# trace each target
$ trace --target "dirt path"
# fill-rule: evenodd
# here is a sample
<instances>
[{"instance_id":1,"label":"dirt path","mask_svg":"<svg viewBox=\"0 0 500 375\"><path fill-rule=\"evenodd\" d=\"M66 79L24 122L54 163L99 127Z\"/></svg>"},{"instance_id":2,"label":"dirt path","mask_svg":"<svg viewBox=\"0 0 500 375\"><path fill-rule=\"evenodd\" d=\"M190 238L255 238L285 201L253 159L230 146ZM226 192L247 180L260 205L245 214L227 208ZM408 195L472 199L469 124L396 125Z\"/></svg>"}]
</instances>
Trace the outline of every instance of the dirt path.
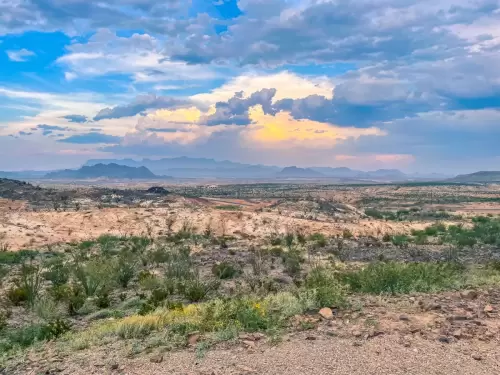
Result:
<instances>
[{"instance_id":1,"label":"dirt path","mask_svg":"<svg viewBox=\"0 0 500 375\"><path fill-rule=\"evenodd\" d=\"M308 340L306 334L301 334L274 347L263 344L253 349L236 348L229 350L210 350L203 359L197 359L193 351L184 351L164 355L163 360L159 363L152 363L151 358L158 360L158 355L142 355L137 359L125 359L113 360L108 353L95 353L96 358L72 356L71 365L62 365L61 374L85 375L90 374L165 375L169 374L194 375L264 374L271 375L297 375L312 374L317 375L354 374L413 375L454 374L467 375L496 374L500 373L500 352L492 346L470 343L443 344L436 341L416 340L409 346L403 346L395 335L379 337L361 343L357 346L357 342L349 339L331 338L319 336L314 340Z\"/></svg>"}]
</instances>

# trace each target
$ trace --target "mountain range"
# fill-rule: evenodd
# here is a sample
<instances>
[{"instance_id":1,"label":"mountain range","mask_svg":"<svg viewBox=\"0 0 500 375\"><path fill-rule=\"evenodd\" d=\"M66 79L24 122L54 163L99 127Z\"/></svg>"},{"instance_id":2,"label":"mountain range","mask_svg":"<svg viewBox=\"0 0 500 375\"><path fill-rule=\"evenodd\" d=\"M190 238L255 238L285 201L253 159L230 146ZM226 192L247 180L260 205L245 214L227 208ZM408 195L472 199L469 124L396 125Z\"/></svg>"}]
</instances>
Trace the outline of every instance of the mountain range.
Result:
<instances>
[{"instance_id":1,"label":"mountain range","mask_svg":"<svg viewBox=\"0 0 500 375\"><path fill-rule=\"evenodd\" d=\"M381 169L374 171L366 171L356 170L345 167L334 168L326 167L297 168L292 166L283 168L275 166L255 165L201 158L177 157L179 158L165 158L156 160L148 159L139 160L127 159L90 159L85 165L90 166L102 163L114 163L131 167L137 167L144 166L157 175L167 175L176 178L249 178L253 179L296 178L328 178L355 179L383 181L401 181L417 179L421 180L426 179L444 179L450 176L430 174L416 175L408 175L396 169Z\"/></svg>"},{"instance_id":2,"label":"mountain range","mask_svg":"<svg viewBox=\"0 0 500 375\"><path fill-rule=\"evenodd\" d=\"M83 179L100 178L123 179L154 179L161 178L153 173L147 168L143 166L137 167L132 167L111 163L107 164L99 163L91 166L84 166L76 170L69 169L47 173L44 178L53 179L74 179L78 180Z\"/></svg>"}]
</instances>

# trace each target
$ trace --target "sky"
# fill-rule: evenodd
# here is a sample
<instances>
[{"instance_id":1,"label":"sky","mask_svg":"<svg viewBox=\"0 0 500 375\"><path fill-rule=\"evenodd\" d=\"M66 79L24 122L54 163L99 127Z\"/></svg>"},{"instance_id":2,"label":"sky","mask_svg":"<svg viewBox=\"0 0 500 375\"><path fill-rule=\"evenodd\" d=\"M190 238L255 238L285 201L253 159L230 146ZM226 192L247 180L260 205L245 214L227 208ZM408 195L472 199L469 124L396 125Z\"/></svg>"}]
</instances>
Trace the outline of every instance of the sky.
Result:
<instances>
[{"instance_id":1,"label":"sky","mask_svg":"<svg viewBox=\"0 0 500 375\"><path fill-rule=\"evenodd\" d=\"M396 168L409 172L465 173L480 170L500 170L500 0L103 0L0 0L0 170L46 170L78 167L90 158L125 158L202 157L256 164L346 167L362 169Z\"/></svg>"}]
</instances>

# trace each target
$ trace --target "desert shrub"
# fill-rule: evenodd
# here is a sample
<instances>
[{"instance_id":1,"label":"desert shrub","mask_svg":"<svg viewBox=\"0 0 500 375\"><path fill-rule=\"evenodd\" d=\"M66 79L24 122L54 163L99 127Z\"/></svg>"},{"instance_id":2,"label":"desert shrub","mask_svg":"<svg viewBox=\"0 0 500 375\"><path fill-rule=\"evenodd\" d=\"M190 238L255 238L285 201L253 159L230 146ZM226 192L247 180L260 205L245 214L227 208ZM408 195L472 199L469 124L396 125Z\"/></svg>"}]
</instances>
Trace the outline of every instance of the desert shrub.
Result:
<instances>
[{"instance_id":1,"label":"desert shrub","mask_svg":"<svg viewBox=\"0 0 500 375\"><path fill-rule=\"evenodd\" d=\"M57 302L62 302L67 305L67 310L70 315L76 315L81 308L84 304L86 300L86 296L84 290L80 286L76 285L70 285L66 284L49 289L49 293L53 299Z\"/></svg>"},{"instance_id":2,"label":"desert shrub","mask_svg":"<svg viewBox=\"0 0 500 375\"><path fill-rule=\"evenodd\" d=\"M250 250L250 257L249 262L252 268L253 274L258 276L267 273L266 261L268 256L268 254L264 249L260 248L256 248L252 247Z\"/></svg>"},{"instance_id":3,"label":"desert shrub","mask_svg":"<svg viewBox=\"0 0 500 375\"><path fill-rule=\"evenodd\" d=\"M462 280L463 272L462 267L454 263L404 263L390 262L384 263L380 262L378 263L372 263L363 269L355 271L347 272L342 275L342 280L349 285L352 291L376 294L386 293L393 294L400 294L414 292L431 292L451 288Z\"/></svg>"},{"instance_id":4,"label":"desert shrub","mask_svg":"<svg viewBox=\"0 0 500 375\"><path fill-rule=\"evenodd\" d=\"M310 272L306 278L305 283L306 288L315 291L315 298L318 306L327 307L337 307L345 305L347 288L339 282L338 278L334 274L332 270L327 269L320 267L315 267Z\"/></svg>"},{"instance_id":5,"label":"desert shrub","mask_svg":"<svg viewBox=\"0 0 500 375\"><path fill-rule=\"evenodd\" d=\"M392 238L391 235L390 235L387 233L383 235L382 240L382 241L388 243L386 242L390 242Z\"/></svg>"},{"instance_id":6,"label":"desert shrub","mask_svg":"<svg viewBox=\"0 0 500 375\"><path fill-rule=\"evenodd\" d=\"M472 247L477 243L477 239L472 236L465 234L461 234L463 235L459 235L455 240L456 245L461 248L466 247Z\"/></svg>"},{"instance_id":7,"label":"desert shrub","mask_svg":"<svg viewBox=\"0 0 500 375\"><path fill-rule=\"evenodd\" d=\"M128 287L129 283L134 277L136 272L137 264L137 259L130 253L127 252L122 254L118 257L118 260L115 268L116 280L121 287L126 288Z\"/></svg>"},{"instance_id":8,"label":"desert shrub","mask_svg":"<svg viewBox=\"0 0 500 375\"><path fill-rule=\"evenodd\" d=\"M376 209L371 208L367 208L366 210L365 208L365 215L377 219L384 219L384 213Z\"/></svg>"},{"instance_id":9,"label":"desert shrub","mask_svg":"<svg viewBox=\"0 0 500 375\"><path fill-rule=\"evenodd\" d=\"M283 239L285 245L289 250L293 246L295 241L295 237L293 233L286 233Z\"/></svg>"},{"instance_id":10,"label":"desert shrub","mask_svg":"<svg viewBox=\"0 0 500 375\"><path fill-rule=\"evenodd\" d=\"M55 339L70 330L70 326L65 320L58 319L45 324L34 324L6 331L0 338L0 352L9 350L17 347L24 348L34 344L35 342Z\"/></svg>"},{"instance_id":11,"label":"desert shrub","mask_svg":"<svg viewBox=\"0 0 500 375\"><path fill-rule=\"evenodd\" d=\"M342 235L344 239L351 239L353 236L352 232L350 230L346 229L344 229Z\"/></svg>"},{"instance_id":12,"label":"desert shrub","mask_svg":"<svg viewBox=\"0 0 500 375\"><path fill-rule=\"evenodd\" d=\"M191 278L193 274L192 270L193 266L192 260L190 256L190 248L186 246L183 246L172 249L169 253L169 256L166 262L166 277L169 279L181 280L184 279Z\"/></svg>"},{"instance_id":13,"label":"desert shrub","mask_svg":"<svg viewBox=\"0 0 500 375\"><path fill-rule=\"evenodd\" d=\"M25 289L21 287L17 287L13 286L7 291L6 295L9 301L15 306L19 306L23 303L27 301L28 297L27 298L27 293Z\"/></svg>"},{"instance_id":14,"label":"desert shrub","mask_svg":"<svg viewBox=\"0 0 500 375\"><path fill-rule=\"evenodd\" d=\"M391 241L395 246L401 247L403 248L408 246L409 238L408 236L404 235L393 235Z\"/></svg>"},{"instance_id":15,"label":"desert shrub","mask_svg":"<svg viewBox=\"0 0 500 375\"><path fill-rule=\"evenodd\" d=\"M216 264L213 265L212 270L212 274L218 278L221 279L229 279L233 278L237 276L241 273L241 271L238 267L231 263L226 261L223 261L223 262Z\"/></svg>"},{"instance_id":16,"label":"desert shrub","mask_svg":"<svg viewBox=\"0 0 500 375\"><path fill-rule=\"evenodd\" d=\"M316 243L319 247L323 247L326 246L327 242L327 240L324 234L320 233L315 233L313 234L312 234L307 238L311 241L315 241Z\"/></svg>"},{"instance_id":17,"label":"desert shrub","mask_svg":"<svg viewBox=\"0 0 500 375\"><path fill-rule=\"evenodd\" d=\"M278 236L272 236L270 239L270 244L273 246L280 246L282 243L282 238Z\"/></svg>"},{"instance_id":18,"label":"desert shrub","mask_svg":"<svg viewBox=\"0 0 500 375\"><path fill-rule=\"evenodd\" d=\"M32 262L28 263L24 263L21 267L20 274L20 279L16 281L17 287L17 292L18 296L24 295L25 300L30 308L32 308L37 300L42 286L41 268L37 265Z\"/></svg>"},{"instance_id":19,"label":"desert shrub","mask_svg":"<svg viewBox=\"0 0 500 375\"><path fill-rule=\"evenodd\" d=\"M88 297L101 293L105 288L109 287L113 275L111 262L97 258L86 262L77 261L74 266L73 273L75 280L83 290Z\"/></svg>"},{"instance_id":20,"label":"desert shrub","mask_svg":"<svg viewBox=\"0 0 500 375\"><path fill-rule=\"evenodd\" d=\"M301 270L301 264L303 261L302 253L297 249L292 249L287 252L283 252L282 255L283 262L286 273L292 276L295 276L299 274Z\"/></svg>"},{"instance_id":21,"label":"desert shrub","mask_svg":"<svg viewBox=\"0 0 500 375\"><path fill-rule=\"evenodd\" d=\"M111 303L111 300L108 292L106 291L102 291L102 292L98 294L95 300L95 304L97 307L102 309L110 307Z\"/></svg>"},{"instance_id":22,"label":"desert shrub","mask_svg":"<svg viewBox=\"0 0 500 375\"><path fill-rule=\"evenodd\" d=\"M59 318L63 316L63 311L62 313L61 306L50 296L45 295L45 296L37 301L34 306L34 310L37 316L42 319L46 321L51 321L55 319Z\"/></svg>"},{"instance_id":23,"label":"desert shrub","mask_svg":"<svg viewBox=\"0 0 500 375\"><path fill-rule=\"evenodd\" d=\"M0 265L0 287L2 284L2 282L4 278L8 275L9 271L7 267L4 267Z\"/></svg>"},{"instance_id":24,"label":"desert shrub","mask_svg":"<svg viewBox=\"0 0 500 375\"><path fill-rule=\"evenodd\" d=\"M47 269L43 275L46 280L51 281L52 285L59 286L67 283L69 279L70 275L70 269L64 262L62 258L58 257L46 263L45 266Z\"/></svg>"},{"instance_id":25,"label":"desert shrub","mask_svg":"<svg viewBox=\"0 0 500 375\"><path fill-rule=\"evenodd\" d=\"M185 281L185 284L183 290L184 297L191 302L197 302L201 301L207 297L207 295L213 291L216 291L219 287L221 283L217 280L213 280L203 281L200 277L196 277Z\"/></svg>"},{"instance_id":26,"label":"desert shrub","mask_svg":"<svg viewBox=\"0 0 500 375\"><path fill-rule=\"evenodd\" d=\"M10 316L9 312L5 310L0 310L0 333L5 330L8 326L8 319Z\"/></svg>"},{"instance_id":27,"label":"desert shrub","mask_svg":"<svg viewBox=\"0 0 500 375\"><path fill-rule=\"evenodd\" d=\"M280 247L275 246L270 249L269 252L273 257L282 257L283 253L283 249Z\"/></svg>"},{"instance_id":28,"label":"desert shrub","mask_svg":"<svg viewBox=\"0 0 500 375\"><path fill-rule=\"evenodd\" d=\"M428 239L426 235L425 234L423 235L419 235L415 237L414 241L416 245L424 245L428 243Z\"/></svg>"},{"instance_id":29,"label":"desert shrub","mask_svg":"<svg viewBox=\"0 0 500 375\"><path fill-rule=\"evenodd\" d=\"M0 264L5 264L9 265L22 263L26 260L35 258L39 254L37 251L29 250L22 250L14 252L4 251L0 251Z\"/></svg>"}]
</instances>

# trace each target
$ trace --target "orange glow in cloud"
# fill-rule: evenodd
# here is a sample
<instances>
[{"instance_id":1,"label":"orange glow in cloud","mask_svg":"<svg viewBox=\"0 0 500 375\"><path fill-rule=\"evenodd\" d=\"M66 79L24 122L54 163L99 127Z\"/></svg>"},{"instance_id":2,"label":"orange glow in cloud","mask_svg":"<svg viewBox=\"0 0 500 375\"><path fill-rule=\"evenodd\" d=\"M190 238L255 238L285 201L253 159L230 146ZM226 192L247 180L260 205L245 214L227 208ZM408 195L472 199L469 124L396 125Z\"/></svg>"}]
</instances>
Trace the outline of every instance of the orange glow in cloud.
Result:
<instances>
[{"instance_id":1,"label":"orange glow in cloud","mask_svg":"<svg viewBox=\"0 0 500 375\"><path fill-rule=\"evenodd\" d=\"M306 119L296 120L288 112L279 112L275 116L264 113L261 106L256 106L249 109L249 116L252 121L252 123L243 134L248 140L258 143L263 146L276 147L284 147L325 148L331 148L338 142L352 138L356 139L362 136L384 136L386 133L379 129L374 127L369 128L341 127Z\"/></svg>"}]
</instances>

